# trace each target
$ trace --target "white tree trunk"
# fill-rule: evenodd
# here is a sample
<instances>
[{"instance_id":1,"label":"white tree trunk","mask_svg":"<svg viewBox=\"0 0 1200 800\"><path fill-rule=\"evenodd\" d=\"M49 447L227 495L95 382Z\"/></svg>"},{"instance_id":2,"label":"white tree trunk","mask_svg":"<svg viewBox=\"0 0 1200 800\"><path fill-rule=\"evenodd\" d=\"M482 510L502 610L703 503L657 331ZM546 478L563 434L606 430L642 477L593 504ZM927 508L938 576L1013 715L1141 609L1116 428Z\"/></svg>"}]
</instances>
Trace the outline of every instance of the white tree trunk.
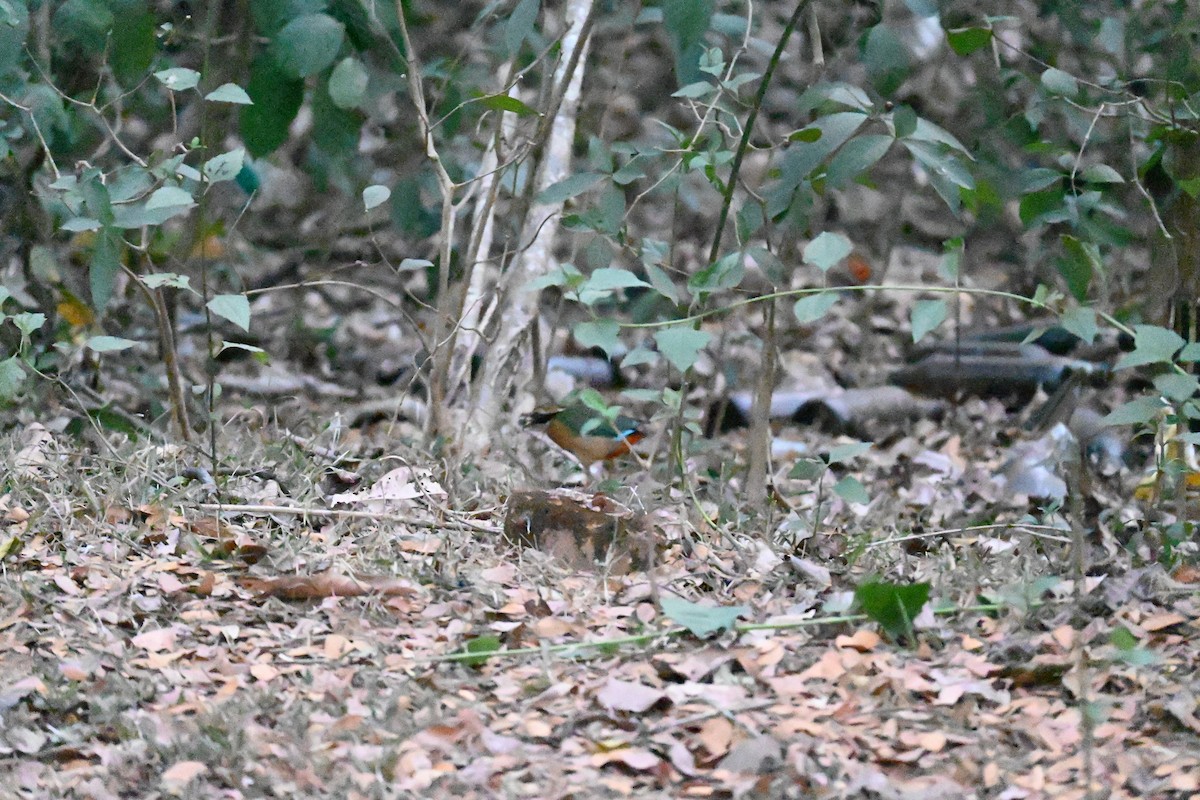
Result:
<instances>
[{"instance_id":1,"label":"white tree trunk","mask_svg":"<svg viewBox=\"0 0 1200 800\"><path fill-rule=\"evenodd\" d=\"M506 403L514 388L520 391L519 381L533 375L528 333L538 321L540 295L525 288L531 281L550 272L556 265L553 253L554 238L559 226L547 222L562 213L560 203L531 205L518 241L526 249L517 256L501 279L495 300L497 327L475 386L475 399L462 442L466 449L481 452L501 425ZM548 135L533 190L534 194L566 178L569 174L588 40L583 34L594 0L569 0L564 12L568 28L563 38L562 56L555 74L554 87L565 87Z\"/></svg>"}]
</instances>

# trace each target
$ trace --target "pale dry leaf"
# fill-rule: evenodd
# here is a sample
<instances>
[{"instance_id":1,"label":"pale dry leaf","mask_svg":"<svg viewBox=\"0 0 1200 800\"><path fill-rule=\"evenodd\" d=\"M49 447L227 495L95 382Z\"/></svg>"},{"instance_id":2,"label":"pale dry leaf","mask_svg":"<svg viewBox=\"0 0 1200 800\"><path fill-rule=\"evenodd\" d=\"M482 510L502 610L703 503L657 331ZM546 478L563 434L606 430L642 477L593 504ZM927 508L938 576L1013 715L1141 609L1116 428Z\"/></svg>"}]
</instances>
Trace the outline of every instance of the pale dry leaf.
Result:
<instances>
[{"instance_id":1,"label":"pale dry leaf","mask_svg":"<svg viewBox=\"0 0 1200 800\"><path fill-rule=\"evenodd\" d=\"M684 775L689 776L693 776L697 774L697 770L695 760L692 754L683 743L677 740L673 740L668 749L668 755L671 763L674 768Z\"/></svg>"},{"instance_id":2,"label":"pale dry leaf","mask_svg":"<svg viewBox=\"0 0 1200 800\"><path fill-rule=\"evenodd\" d=\"M718 764L718 768L734 772L763 774L777 769L782 763L783 749L781 743L772 736L763 735L743 740L736 744Z\"/></svg>"},{"instance_id":3,"label":"pale dry leaf","mask_svg":"<svg viewBox=\"0 0 1200 800\"><path fill-rule=\"evenodd\" d=\"M732 722L724 716L710 718L704 721L697 735L698 740L712 758L720 757L727 753L732 742L734 731Z\"/></svg>"},{"instance_id":4,"label":"pale dry leaf","mask_svg":"<svg viewBox=\"0 0 1200 800\"><path fill-rule=\"evenodd\" d=\"M1173 612L1167 612L1150 616L1142 620L1141 627L1147 631L1153 632L1157 631L1187 622L1187 617Z\"/></svg>"},{"instance_id":5,"label":"pale dry leaf","mask_svg":"<svg viewBox=\"0 0 1200 800\"><path fill-rule=\"evenodd\" d=\"M17 752L29 755L38 753L45 745L49 738L47 734L24 726L18 726L4 730L4 740L11 748ZM1 755L5 750L0 750Z\"/></svg>"},{"instance_id":6,"label":"pale dry leaf","mask_svg":"<svg viewBox=\"0 0 1200 800\"><path fill-rule=\"evenodd\" d=\"M151 652L159 652L172 649L176 646L177 632L174 627L168 627L143 632L133 637L131 641L133 645Z\"/></svg>"},{"instance_id":7,"label":"pale dry leaf","mask_svg":"<svg viewBox=\"0 0 1200 800\"><path fill-rule=\"evenodd\" d=\"M592 765L597 766L615 762L623 764L633 770L642 771L651 770L660 763L660 758L644 748L636 747L624 747L595 754L592 759Z\"/></svg>"},{"instance_id":8,"label":"pale dry leaf","mask_svg":"<svg viewBox=\"0 0 1200 800\"><path fill-rule=\"evenodd\" d=\"M619 680L615 678L609 678L608 683L597 692L596 699L604 706L613 710L638 713L646 711L666 696L664 692L638 683Z\"/></svg>"},{"instance_id":9,"label":"pale dry leaf","mask_svg":"<svg viewBox=\"0 0 1200 800\"><path fill-rule=\"evenodd\" d=\"M371 486L361 492L336 494L330 497L330 502L334 505L348 504L362 505L369 510L380 512L409 508L415 499L446 495L445 489L434 479L432 469L405 467L397 468L385 474Z\"/></svg>"},{"instance_id":10,"label":"pale dry leaf","mask_svg":"<svg viewBox=\"0 0 1200 800\"><path fill-rule=\"evenodd\" d=\"M18 476L33 479L45 477L46 472L45 468L50 459L50 447L53 442L53 435L42 425L36 422L29 425L23 433L22 438L23 445L14 458L11 467Z\"/></svg>"},{"instance_id":11,"label":"pale dry leaf","mask_svg":"<svg viewBox=\"0 0 1200 800\"><path fill-rule=\"evenodd\" d=\"M270 664L262 663L256 663L250 667L250 674L257 680L262 683L266 683L276 678L280 674L279 670Z\"/></svg>"},{"instance_id":12,"label":"pale dry leaf","mask_svg":"<svg viewBox=\"0 0 1200 800\"><path fill-rule=\"evenodd\" d=\"M192 780L209 771L208 765L198 761L181 761L175 763L162 773L161 778L164 789L173 794L178 793Z\"/></svg>"},{"instance_id":13,"label":"pale dry leaf","mask_svg":"<svg viewBox=\"0 0 1200 800\"><path fill-rule=\"evenodd\" d=\"M59 663L59 672L67 679L73 681L83 681L90 677L91 672L78 661L74 660L64 660Z\"/></svg>"},{"instance_id":14,"label":"pale dry leaf","mask_svg":"<svg viewBox=\"0 0 1200 800\"><path fill-rule=\"evenodd\" d=\"M881 637L875 632L865 629L860 629L850 636L842 635L835 638L835 647L852 649L862 652L868 652L877 648L882 641Z\"/></svg>"}]
</instances>

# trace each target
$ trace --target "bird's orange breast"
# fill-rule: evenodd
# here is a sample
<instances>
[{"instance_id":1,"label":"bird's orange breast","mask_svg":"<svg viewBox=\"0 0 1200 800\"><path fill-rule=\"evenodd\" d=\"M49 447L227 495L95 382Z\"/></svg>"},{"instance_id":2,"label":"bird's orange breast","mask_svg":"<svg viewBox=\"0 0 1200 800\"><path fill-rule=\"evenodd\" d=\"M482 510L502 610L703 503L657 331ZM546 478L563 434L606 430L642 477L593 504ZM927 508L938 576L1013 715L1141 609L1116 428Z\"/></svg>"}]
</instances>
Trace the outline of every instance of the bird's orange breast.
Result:
<instances>
[{"instance_id":1,"label":"bird's orange breast","mask_svg":"<svg viewBox=\"0 0 1200 800\"><path fill-rule=\"evenodd\" d=\"M582 461L588 463L617 458L629 452L631 446L645 438L645 434L640 431L632 431L619 439L603 436L580 434L572 430L566 425L557 420L551 420L546 429L548 437L559 446L573 453Z\"/></svg>"}]
</instances>

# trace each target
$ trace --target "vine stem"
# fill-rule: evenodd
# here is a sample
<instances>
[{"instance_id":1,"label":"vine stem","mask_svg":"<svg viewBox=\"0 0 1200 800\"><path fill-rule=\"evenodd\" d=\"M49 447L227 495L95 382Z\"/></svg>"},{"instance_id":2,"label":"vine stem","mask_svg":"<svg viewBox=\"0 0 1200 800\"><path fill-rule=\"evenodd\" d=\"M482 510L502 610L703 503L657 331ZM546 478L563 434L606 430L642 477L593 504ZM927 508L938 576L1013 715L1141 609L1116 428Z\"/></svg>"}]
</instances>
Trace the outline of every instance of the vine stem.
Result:
<instances>
[{"instance_id":1,"label":"vine stem","mask_svg":"<svg viewBox=\"0 0 1200 800\"><path fill-rule=\"evenodd\" d=\"M758 115L774 74L793 32L798 25L811 0L799 0L779 39L761 79L745 123L728 179L726 183L722 204L709 253L708 264L715 262L719 253L724 229L738 182L741 167ZM671 452L676 464L680 477L686 481L686 472L682 441L684 425L684 408L691 381L691 369L685 372L681 383L679 411L674 421L671 440ZM702 312L683 320L674 320L673 324L690 321L696 329L708 312Z\"/></svg>"},{"instance_id":2,"label":"vine stem","mask_svg":"<svg viewBox=\"0 0 1200 800\"><path fill-rule=\"evenodd\" d=\"M962 293L1008 299L1042 310L1053 310L1048 302L1001 290L965 288L956 286L898 285L865 284L839 287L835 290L827 287L782 290L735 301L726 305L672 320L640 323L620 323L622 328L665 328L687 323L697 323L705 319L758 303L789 297L796 297L832 291L845 292L879 290L916 293L923 292L942 294ZM1132 329L1103 312L1097 312L1098 316L1123 332L1133 334Z\"/></svg>"},{"instance_id":3,"label":"vine stem","mask_svg":"<svg viewBox=\"0 0 1200 800\"><path fill-rule=\"evenodd\" d=\"M761 80L745 123L726 186L722 205L709 254L709 263L716 261L718 255L723 234L723 229L727 221L742 164L754 126L775 70L789 41L803 14L810 4L811 0L800 0L782 33Z\"/></svg>"}]
</instances>

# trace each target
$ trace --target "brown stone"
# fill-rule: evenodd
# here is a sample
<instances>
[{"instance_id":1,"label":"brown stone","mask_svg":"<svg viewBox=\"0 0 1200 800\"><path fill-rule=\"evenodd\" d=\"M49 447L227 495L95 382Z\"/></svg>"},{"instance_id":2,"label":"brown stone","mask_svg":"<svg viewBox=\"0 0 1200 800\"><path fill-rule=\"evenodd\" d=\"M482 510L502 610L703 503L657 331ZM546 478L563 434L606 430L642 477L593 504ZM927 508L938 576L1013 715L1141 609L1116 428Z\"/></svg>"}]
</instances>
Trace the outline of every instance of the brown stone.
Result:
<instances>
[{"instance_id":1,"label":"brown stone","mask_svg":"<svg viewBox=\"0 0 1200 800\"><path fill-rule=\"evenodd\" d=\"M549 491L525 490L514 492L507 501L504 528L504 538L514 546L538 549L574 569L589 570L607 564L609 573L620 575L633 570L647 570L653 563L653 537L644 530L644 517L606 495L563 489Z\"/></svg>"}]
</instances>

